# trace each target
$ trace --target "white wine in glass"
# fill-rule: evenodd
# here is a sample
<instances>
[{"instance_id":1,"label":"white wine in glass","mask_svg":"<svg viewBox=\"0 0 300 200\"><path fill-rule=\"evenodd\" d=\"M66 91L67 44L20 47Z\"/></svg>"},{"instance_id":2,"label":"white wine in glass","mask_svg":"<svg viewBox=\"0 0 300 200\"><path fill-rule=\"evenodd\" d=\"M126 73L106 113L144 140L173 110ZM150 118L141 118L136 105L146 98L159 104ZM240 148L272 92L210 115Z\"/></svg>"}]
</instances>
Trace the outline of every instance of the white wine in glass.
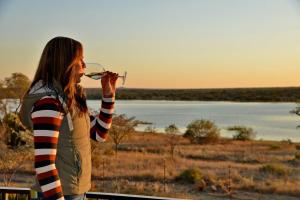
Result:
<instances>
[{"instance_id":1,"label":"white wine in glass","mask_svg":"<svg viewBox=\"0 0 300 200\"><path fill-rule=\"evenodd\" d=\"M105 76L107 72L101 64L97 63L85 63L86 69L85 68L85 73L84 75L95 80L99 80L104 76ZM126 80L127 73L126 71L120 76L121 75L117 76L122 79L122 85L124 85Z\"/></svg>"}]
</instances>

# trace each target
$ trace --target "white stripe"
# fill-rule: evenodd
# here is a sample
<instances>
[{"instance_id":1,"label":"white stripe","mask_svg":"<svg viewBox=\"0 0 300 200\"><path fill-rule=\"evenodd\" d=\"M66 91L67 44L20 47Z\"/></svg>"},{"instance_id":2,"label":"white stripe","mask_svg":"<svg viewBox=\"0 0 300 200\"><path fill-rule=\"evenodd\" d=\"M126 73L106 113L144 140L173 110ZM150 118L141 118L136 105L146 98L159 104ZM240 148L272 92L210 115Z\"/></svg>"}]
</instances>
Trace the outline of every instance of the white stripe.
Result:
<instances>
[{"instance_id":1,"label":"white stripe","mask_svg":"<svg viewBox=\"0 0 300 200\"><path fill-rule=\"evenodd\" d=\"M60 180L58 180L56 181L43 186L41 186L42 191L45 192L51 190L60 186L61 186Z\"/></svg>"},{"instance_id":2,"label":"white stripe","mask_svg":"<svg viewBox=\"0 0 300 200\"><path fill-rule=\"evenodd\" d=\"M95 118L95 119L91 121L90 126L93 127L95 126L97 118Z\"/></svg>"},{"instance_id":3,"label":"white stripe","mask_svg":"<svg viewBox=\"0 0 300 200\"><path fill-rule=\"evenodd\" d=\"M100 142L104 142L106 140L102 138L97 134L97 133L96 131L96 140Z\"/></svg>"},{"instance_id":4,"label":"white stripe","mask_svg":"<svg viewBox=\"0 0 300 200\"><path fill-rule=\"evenodd\" d=\"M56 155L57 150L55 149L35 149L35 153L36 157L38 155Z\"/></svg>"},{"instance_id":5,"label":"white stripe","mask_svg":"<svg viewBox=\"0 0 300 200\"><path fill-rule=\"evenodd\" d=\"M98 123L103 127L107 129L109 129L111 127L111 123L108 123L108 124L104 122L99 118L98 117L96 118Z\"/></svg>"},{"instance_id":6,"label":"white stripe","mask_svg":"<svg viewBox=\"0 0 300 200\"><path fill-rule=\"evenodd\" d=\"M62 197L57 200L64 200L64 197Z\"/></svg>"},{"instance_id":7,"label":"white stripe","mask_svg":"<svg viewBox=\"0 0 300 200\"><path fill-rule=\"evenodd\" d=\"M112 114L114 111L114 109L108 109L102 108L99 110L107 114Z\"/></svg>"},{"instance_id":8,"label":"white stripe","mask_svg":"<svg viewBox=\"0 0 300 200\"><path fill-rule=\"evenodd\" d=\"M50 164L52 165L48 165L44 167L37 168L35 169L37 174L39 174L47 172L53 170L57 169L56 168L55 164Z\"/></svg>"},{"instance_id":9,"label":"white stripe","mask_svg":"<svg viewBox=\"0 0 300 200\"><path fill-rule=\"evenodd\" d=\"M102 99L104 102L113 103L115 101L115 97L109 98L102 97Z\"/></svg>"},{"instance_id":10,"label":"white stripe","mask_svg":"<svg viewBox=\"0 0 300 200\"><path fill-rule=\"evenodd\" d=\"M31 114L32 119L33 118L40 117L51 117L61 119L63 119L63 113L51 110L42 110L40 111L36 111Z\"/></svg>"},{"instance_id":11,"label":"white stripe","mask_svg":"<svg viewBox=\"0 0 300 200\"><path fill-rule=\"evenodd\" d=\"M40 100L43 99L52 99L56 100L55 96L51 95L47 95L49 96L45 96L40 99Z\"/></svg>"},{"instance_id":12,"label":"white stripe","mask_svg":"<svg viewBox=\"0 0 300 200\"><path fill-rule=\"evenodd\" d=\"M42 137L40 136L49 137L53 137L58 138L59 132L60 131L45 130L34 130L33 133L34 131L34 136L38 136Z\"/></svg>"}]
</instances>

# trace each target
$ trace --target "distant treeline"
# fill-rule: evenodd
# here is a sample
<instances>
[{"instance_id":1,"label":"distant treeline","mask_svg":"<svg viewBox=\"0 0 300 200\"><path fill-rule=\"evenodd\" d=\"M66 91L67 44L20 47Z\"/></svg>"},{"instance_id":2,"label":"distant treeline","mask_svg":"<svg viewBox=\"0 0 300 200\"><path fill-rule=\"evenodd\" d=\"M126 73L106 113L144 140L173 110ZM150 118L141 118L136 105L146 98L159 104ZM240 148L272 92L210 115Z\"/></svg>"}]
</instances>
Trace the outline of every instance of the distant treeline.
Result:
<instances>
[{"instance_id":1,"label":"distant treeline","mask_svg":"<svg viewBox=\"0 0 300 200\"><path fill-rule=\"evenodd\" d=\"M128 100L173 100L196 101L227 101L250 102L299 102L300 98L300 87L284 87L280 88L245 88L223 89L139 89L121 88L117 89L116 96L117 99ZM86 91L88 99L101 99L101 90L98 88L87 88Z\"/></svg>"}]
</instances>

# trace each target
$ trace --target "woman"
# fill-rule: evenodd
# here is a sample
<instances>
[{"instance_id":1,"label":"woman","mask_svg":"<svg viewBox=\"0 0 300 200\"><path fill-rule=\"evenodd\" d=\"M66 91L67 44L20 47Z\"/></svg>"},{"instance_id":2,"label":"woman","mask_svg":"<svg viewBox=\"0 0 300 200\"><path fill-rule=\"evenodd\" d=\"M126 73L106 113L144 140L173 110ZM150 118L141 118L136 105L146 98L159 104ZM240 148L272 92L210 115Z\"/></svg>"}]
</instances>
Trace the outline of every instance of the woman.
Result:
<instances>
[{"instance_id":1,"label":"woman","mask_svg":"<svg viewBox=\"0 0 300 200\"><path fill-rule=\"evenodd\" d=\"M118 78L118 74L108 72L101 80L103 98L99 115L94 116L90 116L88 110L85 96L82 88L79 84L80 80L84 73L85 65L83 58L83 47L79 42L73 39L64 37L56 37L49 41L44 49L34 78L30 88L24 97L20 114L20 118L25 125L33 129L34 136L35 160L35 166L37 183L34 187L44 199L84 199L84 193L91 188L91 155L90 138L97 141L104 141L107 137L107 132L111 125L114 102L116 82Z\"/></svg>"}]
</instances>

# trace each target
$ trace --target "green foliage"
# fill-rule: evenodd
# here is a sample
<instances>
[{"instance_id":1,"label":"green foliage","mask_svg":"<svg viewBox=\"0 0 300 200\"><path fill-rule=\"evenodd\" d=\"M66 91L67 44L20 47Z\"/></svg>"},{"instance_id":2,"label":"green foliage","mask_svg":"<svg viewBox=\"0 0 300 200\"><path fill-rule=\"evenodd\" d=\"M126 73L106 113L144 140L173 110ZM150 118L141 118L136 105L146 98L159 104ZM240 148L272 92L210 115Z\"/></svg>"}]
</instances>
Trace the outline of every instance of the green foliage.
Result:
<instances>
[{"instance_id":1,"label":"green foliage","mask_svg":"<svg viewBox=\"0 0 300 200\"><path fill-rule=\"evenodd\" d=\"M246 141L247 140L253 140L256 136L256 134L252 128L244 126L231 126L233 127L228 127L227 130L231 131L235 131L236 133L233 137L233 139L238 140Z\"/></svg>"},{"instance_id":2,"label":"green foliage","mask_svg":"<svg viewBox=\"0 0 300 200\"><path fill-rule=\"evenodd\" d=\"M196 168L190 168L185 170L177 177L176 178L177 181L181 181L187 183L196 183L202 179L203 177L202 173L201 173L200 169Z\"/></svg>"},{"instance_id":3,"label":"green foliage","mask_svg":"<svg viewBox=\"0 0 300 200\"><path fill-rule=\"evenodd\" d=\"M200 119L202 120L196 120L187 125L187 129L184 135L184 137L188 138L191 142L196 143L209 143L218 141L220 136L220 132L216 125L212 122L208 120Z\"/></svg>"},{"instance_id":4,"label":"green foliage","mask_svg":"<svg viewBox=\"0 0 300 200\"><path fill-rule=\"evenodd\" d=\"M180 132L178 128L175 124L173 124L169 125L169 126L165 128L165 132L168 134L179 134Z\"/></svg>"},{"instance_id":5,"label":"green foliage","mask_svg":"<svg viewBox=\"0 0 300 200\"><path fill-rule=\"evenodd\" d=\"M277 150L281 149L281 146L278 144L271 144L270 146L270 150Z\"/></svg>"},{"instance_id":6,"label":"green foliage","mask_svg":"<svg viewBox=\"0 0 300 200\"><path fill-rule=\"evenodd\" d=\"M300 160L300 151L296 151L295 154L295 158L296 160Z\"/></svg>"},{"instance_id":7,"label":"green foliage","mask_svg":"<svg viewBox=\"0 0 300 200\"><path fill-rule=\"evenodd\" d=\"M21 99L25 93L28 89L30 85L30 79L25 75L21 73L11 73L13 74L9 77L5 78L4 84L6 88L6 98L14 98Z\"/></svg>"},{"instance_id":8,"label":"green foliage","mask_svg":"<svg viewBox=\"0 0 300 200\"><path fill-rule=\"evenodd\" d=\"M14 148L17 148L18 146L25 145L26 143L24 139L23 137L22 139L22 135L26 129L22 124L20 120L18 115L15 113L9 113L5 115L3 119L3 122L6 128L6 143Z\"/></svg>"},{"instance_id":9,"label":"green foliage","mask_svg":"<svg viewBox=\"0 0 300 200\"><path fill-rule=\"evenodd\" d=\"M157 131L155 126L154 125L150 125L146 127L144 131L144 132L151 133L156 133Z\"/></svg>"},{"instance_id":10,"label":"green foliage","mask_svg":"<svg viewBox=\"0 0 300 200\"><path fill-rule=\"evenodd\" d=\"M269 175L273 175L281 177L284 176L288 175L290 172L290 170L286 167L283 165L278 163L275 163L271 164L266 164L259 168L259 171Z\"/></svg>"}]
</instances>

